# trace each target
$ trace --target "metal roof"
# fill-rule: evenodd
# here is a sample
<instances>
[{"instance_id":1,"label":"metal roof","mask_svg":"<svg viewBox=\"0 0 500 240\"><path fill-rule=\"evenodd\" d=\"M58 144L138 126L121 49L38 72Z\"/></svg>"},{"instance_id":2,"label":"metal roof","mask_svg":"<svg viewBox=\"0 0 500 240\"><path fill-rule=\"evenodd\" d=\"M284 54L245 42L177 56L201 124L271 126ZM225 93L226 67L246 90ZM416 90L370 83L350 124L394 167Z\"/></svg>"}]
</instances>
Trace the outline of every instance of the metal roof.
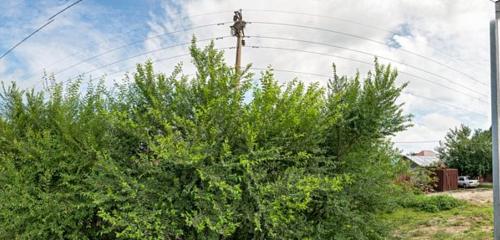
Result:
<instances>
[{"instance_id":1,"label":"metal roof","mask_svg":"<svg viewBox=\"0 0 500 240\"><path fill-rule=\"evenodd\" d=\"M438 162L439 160L440 159L436 156L418 156L406 155L405 157L407 158L416 164L422 167L427 167L432 165L433 164Z\"/></svg>"}]
</instances>

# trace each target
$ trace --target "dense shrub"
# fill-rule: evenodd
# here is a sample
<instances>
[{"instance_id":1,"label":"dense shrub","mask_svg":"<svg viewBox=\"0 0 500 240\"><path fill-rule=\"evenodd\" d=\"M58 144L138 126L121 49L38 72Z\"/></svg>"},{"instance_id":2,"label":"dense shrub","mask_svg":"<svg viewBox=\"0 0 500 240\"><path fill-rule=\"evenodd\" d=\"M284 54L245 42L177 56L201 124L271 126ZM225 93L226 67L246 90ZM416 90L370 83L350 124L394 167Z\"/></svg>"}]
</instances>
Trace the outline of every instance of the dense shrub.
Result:
<instances>
[{"instance_id":1,"label":"dense shrub","mask_svg":"<svg viewBox=\"0 0 500 240\"><path fill-rule=\"evenodd\" d=\"M391 67L375 64L375 69L362 80L359 74L351 78L334 75L328 87L322 88L315 84L307 86L295 80L283 85L275 79L271 69L264 71L257 83L247 70L237 73L224 63L221 52L216 51L212 45L202 50L193 45L191 51L193 62L197 69L196 77L184 76L180 67L170 75L154 73L152 64L139 65L132 79L107 90L102 84L91 84L84 87L77 81L68 85L54 84L40 92L19 90L14 84L3 88L0 105L0 239L383 239L386 228L376 215L388 209L396 190L393 183L398 155L387 141L387 137L408 127L409 117L402 114L401 106L395 103L404 86L394 86L397 74Z\"/></svg>"},{"instance_id":2,"label":"dense shrub","mask_svg":"<svg viewBox=\"0 0 500 240\"><path fill-rule=\"evenodd\" d=\"M401 206L407 208L412 208L420 211L431 212L435 212L453 209L463 204L463 202L453 197L445 195L425 196L427 195L416 195L406 198L401 202Z\"/></svg>"}]
</instances>

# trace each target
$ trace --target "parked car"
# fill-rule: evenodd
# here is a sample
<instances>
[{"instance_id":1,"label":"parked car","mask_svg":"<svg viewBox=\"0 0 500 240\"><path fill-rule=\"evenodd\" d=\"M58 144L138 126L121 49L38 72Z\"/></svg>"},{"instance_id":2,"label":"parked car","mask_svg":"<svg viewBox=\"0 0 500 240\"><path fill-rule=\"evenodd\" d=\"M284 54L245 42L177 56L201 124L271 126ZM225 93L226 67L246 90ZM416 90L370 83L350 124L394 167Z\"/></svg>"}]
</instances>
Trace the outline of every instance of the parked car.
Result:
<instances>
[{"instance_id":1,"label":"parked car","mask_svg":"<svg viewBox=\"0 0 500 240\"><path fill-rule=\"evenodd\" d=\"M459 176L458 179L458 186L466 188L469 187L478 187L480 183L479 182L478 180L472 179L468 176Z\"/></svg>"}]
</instances>

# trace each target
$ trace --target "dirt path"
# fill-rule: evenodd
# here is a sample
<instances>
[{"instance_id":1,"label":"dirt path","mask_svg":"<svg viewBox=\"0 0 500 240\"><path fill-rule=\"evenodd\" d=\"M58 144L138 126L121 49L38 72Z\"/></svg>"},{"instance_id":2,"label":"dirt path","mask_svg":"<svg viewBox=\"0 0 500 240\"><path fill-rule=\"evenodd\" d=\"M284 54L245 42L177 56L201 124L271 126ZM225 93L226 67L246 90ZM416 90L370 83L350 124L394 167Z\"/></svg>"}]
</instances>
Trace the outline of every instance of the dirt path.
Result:
<instances>
[{"instance_id":1,"label":"dirt path","mask_svg":"<svg viewBox=\"0 0 500 240\"><path fill-rule=\"evenodd\" d=\"M461 189L453 191L446 192L432 193L429 195L449 195L458 199L466 200L467 201L474 204L485 204L492 203L493 199L493 194L492 189L489 189L477 188L475 189Z\"/></svg>"}]
</instances>

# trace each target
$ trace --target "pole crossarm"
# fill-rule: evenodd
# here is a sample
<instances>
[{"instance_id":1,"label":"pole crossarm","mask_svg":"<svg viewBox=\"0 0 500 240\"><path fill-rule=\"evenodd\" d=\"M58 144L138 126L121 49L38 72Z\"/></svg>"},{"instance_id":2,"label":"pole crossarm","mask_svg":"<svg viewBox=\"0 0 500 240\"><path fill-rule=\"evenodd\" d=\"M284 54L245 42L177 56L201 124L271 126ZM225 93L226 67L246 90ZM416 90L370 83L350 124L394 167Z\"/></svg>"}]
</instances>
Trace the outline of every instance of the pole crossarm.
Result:
<instances>
[{"instance_id":1,"label":"pole crossarm","mask_svg":"<svg viewBox=\"0 0 500 240\"><path fill-rule=\"evenodd\" d=\"M236 53L235 70L238 74L241 68L241 52L242 48L245 44L244 38L245 34L244 33L244 29L246 25L246 23L243 19L242 10L240 9L239 11L235 11L234 13L233 20L234 24L231 27L231 35L237 37Z\"/></svg>"}]
</instances>

